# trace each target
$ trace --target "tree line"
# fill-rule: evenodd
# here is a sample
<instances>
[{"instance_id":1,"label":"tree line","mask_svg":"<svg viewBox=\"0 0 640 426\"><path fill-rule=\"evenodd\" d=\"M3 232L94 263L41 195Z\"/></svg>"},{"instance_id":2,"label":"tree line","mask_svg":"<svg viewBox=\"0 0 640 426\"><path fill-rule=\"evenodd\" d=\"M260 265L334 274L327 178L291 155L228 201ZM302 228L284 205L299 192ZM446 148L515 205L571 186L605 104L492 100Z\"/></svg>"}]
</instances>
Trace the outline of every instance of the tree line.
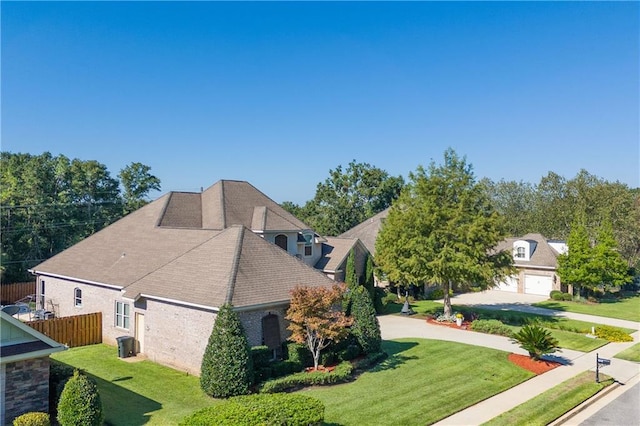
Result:
<instances>
[{"instance_id":1,"label":"tree line","mask_svg":"<svg viewBox=\"0 0 640 426\"><path fill-rule=\"evenodd\" d=\"M149 166L139 163L130 163L113 178L106 166L94 160L85 161L44 153L40 155L0 152L0 210L3 282L19 281L28 277L27 270L110 224L145 204L149 192L160 190L160 180L151 174ZM583 217L586 234L594 246L602 225L609 222L619 252L629 267L638 267L640 262L640 190L618 182L609 182L582 170L570 180L551 171L536 184L519 181L492 181L486 178L475 182L487 196L492 208L502 217L505 236L522 236L528 233L539 233L550 239L568 240L576 216ZM285 200L281 205L321 235L337 236L391 206L409 185L401 175L395 176L373 165L352 160L345 168L341 164L329 171L329 177L317 184L314 198L300 205Z\"/></svg>"},{"instance_id":2,"label":"tree line","mask_svg":"<svg viewBox=\"0 0 640 426\"><path fill-rule=\"evenodd\" d=\"M0 224L2 283L29 280L28 269L51 257L147 203L146 198L151 191L160 190L160 180L150 173L150 167L135 161L119 171L117 178L113 177L105 165L93 160L70 159L63 155L54 156L48 152L38 155L22 153L0 152Z\"/></svg>"}]
</instances>

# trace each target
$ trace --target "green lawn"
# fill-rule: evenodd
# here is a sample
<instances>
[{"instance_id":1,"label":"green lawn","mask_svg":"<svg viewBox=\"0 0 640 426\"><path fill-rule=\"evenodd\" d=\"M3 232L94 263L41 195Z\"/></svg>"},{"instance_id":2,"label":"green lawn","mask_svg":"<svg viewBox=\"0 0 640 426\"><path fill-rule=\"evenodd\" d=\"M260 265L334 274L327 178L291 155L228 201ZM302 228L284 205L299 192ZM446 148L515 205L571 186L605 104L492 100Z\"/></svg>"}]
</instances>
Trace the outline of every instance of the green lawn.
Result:
<instances>
[{"instance_id":1,"label":"green lawn","mask_svg":"<svg viewBox=\"0 0 640 426\"><path fill-rule=\"evenodd\" d=\"M376 368L363 374L354 382L331 387L318 387L300 392L319 398L325 403L325 421L330 424L349 425L378 425L382 424L423 425L433 423L529 379L533 374L509 362L507 358L508 353L491 349L450 342L420 339L400 339L384 342L384 349L391 356Z\"/></svg>"},{"instance_id":2,"label":"green lawn","mask_svg":"<svg viewBox=\"0 0 640 426\"><path fill-rule=\"evenodd\" d=\"M513 425L542 426L546 425L563 415L607 386L612 384L614 380L600 374L600 383L595 383L595 372L587 371L576 376L516 407L483 424L483 426L509 426Z\"/></svg>"},{"instance_id":3,"label":"green lawn","mask_svg":"<svg viewBox=\"0 0 640 426\"><path fill-rule=\"evenodd\" d=\"M106 417L105 423L116 426L127 425L161 425L176 424L184 417L199 409L215 404L216 400L210 398L201 391L199 384L199 378L149 361L129 363L117 357L117 348L101 344L70 349L50 356L56 360L86 371L97 383Z\"/></svg>"},{"instance_id":4,"label":"green lawn","mask_svg":"<svg viewBox=\"0 0 640 426\"><path fill-rule=\"evenodd\" d=\"M603 300L598 303L587 303L563 301L556 301L550 300L534 304L534 306L551 309L614 318L623 319L638 322L640 322L640 294L624 298Z\"/></svg>"},{"instance_id":5,"label":"green lawn","mask_svg":"<svg viewBox=\"0 0 640 426\"><path fill-rule=\"evenodd\" d=\"M473 312L485 319L497 319L506 323L514 332L518 332L521 327L508 324L521 324L530 321L536 321L542 326L548 329L558 341L560 348L589 352L607 344L607 340L590 338L585 336L598 323L594 323L565 318L560 318L515 311L505 311L454 305L452 309L466 314ZM437 302L425 300L411 302L411 307L416 313L415 317L419 318L426 317L442 310L442 304ZM399 313L402 305L392 303L389 307L390 312ZM631 333L636 330L628 329L622 329L627 333Z\"/></svg>"},{"instance_id":6,"label":"green lawn","mask_svg":"<svg viewBox=\"0 0 640 426\"><path fill-rule=\"evenodd\" d=\"M636 362L640 362L640 343L638 343L614 356L616 358Z\"/></svg>"},{"instance_id":7,"label":"green lawn","mask_svg":"<svg viewBox=\"0 0 640 426\"><path fill-rule=\"evenodd\" d=\"M326 404L326 423L343 425L386 424L422 425L434 422L530 378L533 374L509 362L506 352L456 343L421 339L403 339L395 341L384 341L384 348L390 356L381 364L349 383L328 387L320 387L299 392L318 397ZM199 378L147 361L130 363L117 358L117 348L104 345L95 345L67 350L53 355L53 359L84 370L97 382L106 415L106 423L112 425L161 425L176 424L188 414L219 402L204 395L199 386Z\"/></svg>"}]
</instances>

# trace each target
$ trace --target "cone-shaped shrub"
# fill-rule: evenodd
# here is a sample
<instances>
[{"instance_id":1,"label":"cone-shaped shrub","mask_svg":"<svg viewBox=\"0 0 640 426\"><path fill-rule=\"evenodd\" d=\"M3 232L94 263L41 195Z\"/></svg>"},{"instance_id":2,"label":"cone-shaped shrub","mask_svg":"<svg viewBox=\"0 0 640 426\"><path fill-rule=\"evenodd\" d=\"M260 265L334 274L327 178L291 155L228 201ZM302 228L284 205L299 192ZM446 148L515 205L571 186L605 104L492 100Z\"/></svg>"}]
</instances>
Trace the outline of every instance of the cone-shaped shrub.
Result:
<instances>
[{"instance_id":1,"label":"cone-shaped shrub","mask_svg":"<svg viewBox=\"0 0 640 426\"><path fill-rule=\"evenodd\" d=\"M206 394L216 398L225 398L239 395L248 394L252 383L254 374L250 349L243 327L237 314L230 304L224 304L218 314L202 360L200 381L201 387Z\"/></svg>"},{"instance_id":2,"label":"cone-shaped shrub","mask_svg":"<svg viewBox=\"0 0 640 426\"><path fill-rule=\"evenodd\" d=\"M375 309L368 292L364 287L360 287L351 291L351 301L352 299L351 313L353 320L353 324L351 328L351 332L356 338L364 353L368 354L380 352L381 346L381 335L379 323L376 314Z\"/></svg>"},{"instance_id":3,"label":"cone-shaped shrub","mask_svg":"<svg viewBox=\"0 0 640 426\"><path fill-rule=\"evenodd\" d=\"M558 341L554 339L549 331L537 325L528 324L521 328L521 329L518 333L514 334L512 341L519 343L521 348L529 352L530 357L535 360L539 360L542 355L556 352L558 347Z\"/></svg>"},{"instance_id":4,"label":"cone-shaped shrub","mask_svg":"<svg viewBox=\"0 0 640 426\"><path fill-rule=\"evenodd\" d=\"M104 417L102 405L99 393L95 382L77 370L75 370L73 375L65 385L60 397L57 409L58 412L57 419L61 426L95 426L102 425Z\"/></svg>"}]
</instances>

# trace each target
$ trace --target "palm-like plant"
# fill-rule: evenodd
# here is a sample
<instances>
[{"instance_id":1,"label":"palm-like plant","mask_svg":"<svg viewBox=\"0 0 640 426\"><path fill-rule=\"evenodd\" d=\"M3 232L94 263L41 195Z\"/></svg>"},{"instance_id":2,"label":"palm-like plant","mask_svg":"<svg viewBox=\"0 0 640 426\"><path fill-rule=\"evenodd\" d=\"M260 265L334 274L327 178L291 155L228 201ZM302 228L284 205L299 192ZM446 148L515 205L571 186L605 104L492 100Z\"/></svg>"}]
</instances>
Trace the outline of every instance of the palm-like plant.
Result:
<instances>
[{"instance_id":1,"label":"palm-like plant","mask_svg":"<svg viewBox=\"0 0 640 426\"><path fill-rule=\"evenodd\" d=\"M552 337L551 333L538 325L532 324L527 324L518 333L514 334L512 341L520 344L520 347L529 352L530 357L535 360L539 360L542 355L556 352L558 347L558 341Z\"/></svg>"}]
</instances>

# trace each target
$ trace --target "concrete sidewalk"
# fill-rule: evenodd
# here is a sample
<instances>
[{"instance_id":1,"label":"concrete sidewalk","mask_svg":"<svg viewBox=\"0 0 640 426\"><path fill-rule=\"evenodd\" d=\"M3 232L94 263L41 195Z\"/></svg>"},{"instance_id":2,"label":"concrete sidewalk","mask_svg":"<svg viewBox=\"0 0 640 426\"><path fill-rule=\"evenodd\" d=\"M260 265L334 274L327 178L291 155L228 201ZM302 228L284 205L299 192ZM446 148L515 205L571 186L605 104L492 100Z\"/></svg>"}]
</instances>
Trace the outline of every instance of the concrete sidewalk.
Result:
<instances>
[{"instance_id":1,"label":"concrete sidewalk","mask_svg":"<svg viewBox=\"0 0 640 426\"><path fill-rule=\"evenodd\" d=\"M612 377L621 383L632 383L640 374L640 364L613 358L618 353L640 341L640 331L632 334L634 341L626 343L610 343L592 352L586 353L564 349L547 358L560 360L564 365L544 374L534 377L519 385L457 413L435 424L438 425L479 425L523 403L545 391L585 371L596 371L596 352L600 358L611 359L611 364L600 369L602 373ZM406 337L415 337L451 341L486 347L526 355L525 351L506 337L468 331L428 324L424 319L393 315L378 316L383 339L394 339ZM539 309L528 305L537 299L546 300L545 297L526 295L517 299L511 294L500 294L506 292L493 292L498 294L482 294L474 293L467 297L457 297L452 300L452 304L464 304L488 307L492 305L492 309L526 310L530 308ZM580 314L582 320L601 324L610 323L606 318ZM611 324L639 330L640 324L628 321L616 324ZM565 312L556 312L543 309L548 315L574 317Z\"/></svg>"}]
</instances>

